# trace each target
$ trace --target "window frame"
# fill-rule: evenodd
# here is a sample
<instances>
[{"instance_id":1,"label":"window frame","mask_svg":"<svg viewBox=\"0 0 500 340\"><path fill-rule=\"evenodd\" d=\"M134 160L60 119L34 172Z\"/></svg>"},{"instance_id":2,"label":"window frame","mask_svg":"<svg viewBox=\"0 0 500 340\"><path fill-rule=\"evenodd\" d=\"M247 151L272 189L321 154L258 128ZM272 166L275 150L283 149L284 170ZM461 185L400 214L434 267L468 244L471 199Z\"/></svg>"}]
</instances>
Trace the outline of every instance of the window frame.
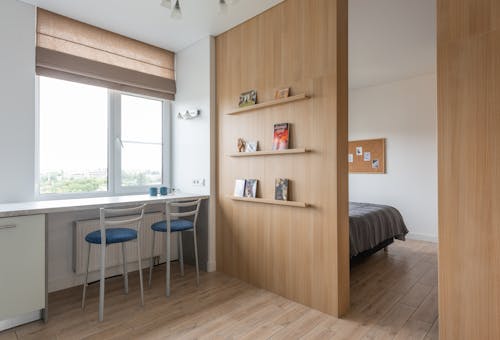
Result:
<instances>
[{"instance_id":1,"label":"window frame","mask_svg":"<svg viewBox=\"0 0 500 340\"><path fill-rule=\"evenodd\" d=\"M35 144L35 200L42 200L70 199L79 198L91 198L128 195L147 194L149 186L143 186L125 187L121 185L121 95L132 96L152 100L160 101L162 105L162 185L170 186L171 178L171 110L171 101L165 99L152 97L121 91L107 89L108 93L107 117L108 125L107 151L108 155L108 183L106 191L98 192L60 193L40 193L40 85L40 77L36 75L35 88Z\"/></svg>"}]
</instances>

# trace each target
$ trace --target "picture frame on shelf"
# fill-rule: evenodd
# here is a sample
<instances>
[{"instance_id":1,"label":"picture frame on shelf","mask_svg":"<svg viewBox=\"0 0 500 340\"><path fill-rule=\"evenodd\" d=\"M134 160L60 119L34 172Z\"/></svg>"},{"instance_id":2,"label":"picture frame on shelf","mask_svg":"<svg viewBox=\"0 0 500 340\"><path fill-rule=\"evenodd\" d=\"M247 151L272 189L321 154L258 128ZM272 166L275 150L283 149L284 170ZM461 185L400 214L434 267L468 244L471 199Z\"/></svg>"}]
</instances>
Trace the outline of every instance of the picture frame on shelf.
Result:
<instances>
[{"instance_id":1,"label":"picture frame on shelf","mask_svg":"<svg viewBox=\"0 0 500 340\"><path fill-rule=\"evenodd\" d=\"M290 94L290 88L288 87L286 88L284 88L276 90L274 98L276 100L288 98Z\"/></svg>"},{"instance_id":2,"label":"picture frame on shelf","mask_svg":"<svg viewBox=\"0 0 500 340\"><path fill-rule=\"evenodd\" d=\"M288 123L280 123L278 124L274 124L274 132L272 148L273 151L286 150L290 149L289 148L289 140L290 134L289 132L290 128L290 124Z\"/></svg>"},{"instance_id":3,"label":"picture frame on shelf","mask_svg":"<svg viewBox=\"0 0 500 340\"><path fill-rule=\"evenodd\" d=\"M286 201L288 201L288 196L289 180L285 178L276 178L275 181L275 200Z\"/></svg>"},{"instance_id":4,"label":"picture frame on shelf","mask_svg":"<svg viewBox=\"0 0 500 340\"><path fill-rule=\"evenodd\" d=\"M246 180L244 179L236 179L235 182L235 186L233 195L236 197L244 197L245 191Z\"/></svg>"},{"instance_id":5,"label":"picture frame on shelf","mask_svg":"<svg viewBox=\"0 0 500 340\"><path fill-rule=\"evenodd\" d=\"M258 141L247 141L245 144L245 152L254 152L258 151Z\"/></svg>"},{"instance_id":6,"label":"picture frame on shelf","mask_svg":"<svg viewBox=\"0 0 500 340\"><path fill-rule=\"evenodd\" d=\"M240 108L250 106L257 104L257 94L256 90L251 90L240 94L239 100L239 104L238 105Z\"/></svg>"},{"instance_id":7,"label":"picture frame on shelf","mask_svg":"<svg viewBox=\"0 0 500 340\"><path fill-rule=\"evenodd\" d=\"M256 198L257 186L257 179L247 179L245 182L245 184L244 197L249 198Z\"/></svg>"}]
</instances>

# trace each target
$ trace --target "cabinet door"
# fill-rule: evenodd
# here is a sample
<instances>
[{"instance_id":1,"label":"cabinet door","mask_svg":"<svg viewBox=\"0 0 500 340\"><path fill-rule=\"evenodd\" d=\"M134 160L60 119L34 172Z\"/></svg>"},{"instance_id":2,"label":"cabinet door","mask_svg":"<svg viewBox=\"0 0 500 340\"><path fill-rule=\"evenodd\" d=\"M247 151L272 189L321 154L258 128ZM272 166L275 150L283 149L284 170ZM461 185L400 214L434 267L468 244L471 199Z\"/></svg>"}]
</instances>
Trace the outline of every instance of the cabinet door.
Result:
<instances>
[{"instance_id":1,"label":"cabinet door","mask_svg":"<svg viewBox=\"0 0 500 340\"><path fill-rule=\"evenodd\" d=\"M29 216L0 219L0 320L8 319L44 308L45 304L45 219L44 215Z\"/></svg>"}]
</instances>

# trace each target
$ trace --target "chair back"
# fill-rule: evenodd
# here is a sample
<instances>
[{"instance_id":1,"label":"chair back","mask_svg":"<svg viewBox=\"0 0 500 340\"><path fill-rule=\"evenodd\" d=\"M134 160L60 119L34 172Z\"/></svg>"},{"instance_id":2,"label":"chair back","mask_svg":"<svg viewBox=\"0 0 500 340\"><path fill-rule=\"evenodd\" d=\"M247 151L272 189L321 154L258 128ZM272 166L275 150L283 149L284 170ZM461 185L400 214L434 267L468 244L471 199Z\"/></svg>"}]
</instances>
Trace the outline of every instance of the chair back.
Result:
<instances>
[{"instance_id":1,"label":"chair back","mask_svg":"<svg viewBox=\"0 0 500 340\"><path fill-rule=\"evenodd\" d=\"M173 219L177 219L187 217L193 217L193 227L196 228L197 221L201 202L201 198L196 200L189 200L166 202L166 215L167 229L170 230L170 221ZM187 211L179 212L178 213L176 208L193 208Z\"/></svg>"},{"instance_id":2,"label":"chair back","mask_svg":"<svg viewBox=\"0 0 500 340\"><path fill-rule=\"evenodd\" d=\"M144 216L144 210L147 204L143 204L137 207L125 208L100 208L100 220L101 240L101 244L106 245L106 235L105 231L107 227L126 226L134 226L138 233L139 238L139 232L142 225L143 220Z\"/></svg>"}]
</instances>

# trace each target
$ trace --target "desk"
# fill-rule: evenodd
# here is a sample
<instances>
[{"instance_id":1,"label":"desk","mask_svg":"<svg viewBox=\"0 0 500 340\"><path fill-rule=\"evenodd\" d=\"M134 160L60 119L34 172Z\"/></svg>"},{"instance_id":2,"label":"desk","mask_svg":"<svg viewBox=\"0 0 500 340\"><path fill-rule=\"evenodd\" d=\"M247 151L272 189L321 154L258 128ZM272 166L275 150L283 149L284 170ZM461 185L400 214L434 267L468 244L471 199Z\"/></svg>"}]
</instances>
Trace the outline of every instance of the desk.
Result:
<instances>
[{"instance_id":1,"label":"desk","mask_svg":"<svg viewBox=\"0 0 500 340\"><path fill-rule=\"evenodd\" d=\"M32 311L27 310L21 315L13 315L5 319L6 312L2 309L9 306L0 307L0 331L24 323L33 321L42 318L46 321L48 320L48 248L47 244L48 240L48 214L93 210L97 210L102 207L123 207L142 204L160 204L175 200L202 199L209 199L208 195L191 194L183 193L177 193L164 196L135 195L59 200L25 202L17 203L0 204L0 227L4 225L9 228L13 225L12 221L19 221L20 225L18 229L22 229L23 217L30 218L28 224L25 223L24 231L30 228L29 223L33 223L31 217L39 216L40 223L32 226L45 229L44 238L42 229L41 240L45 241L41 249L45 252L45 259L39 262L45 267L43 290L45 296L43 308ZM14 256L7 254L10 262L5 261L0 263L5 268L0 268L0 272L5 273L16 273L19 269L16 265ZM4 240L12 236L14 231L5 229L11 234L4 234ZM2 291L0 295L8 296L9 292ZM19 249L23 249L23 244L15 245ZM25 232L23 237L27 237ZM9 270L15 267L15 270Z\"/></svg>"}]
</instances>

